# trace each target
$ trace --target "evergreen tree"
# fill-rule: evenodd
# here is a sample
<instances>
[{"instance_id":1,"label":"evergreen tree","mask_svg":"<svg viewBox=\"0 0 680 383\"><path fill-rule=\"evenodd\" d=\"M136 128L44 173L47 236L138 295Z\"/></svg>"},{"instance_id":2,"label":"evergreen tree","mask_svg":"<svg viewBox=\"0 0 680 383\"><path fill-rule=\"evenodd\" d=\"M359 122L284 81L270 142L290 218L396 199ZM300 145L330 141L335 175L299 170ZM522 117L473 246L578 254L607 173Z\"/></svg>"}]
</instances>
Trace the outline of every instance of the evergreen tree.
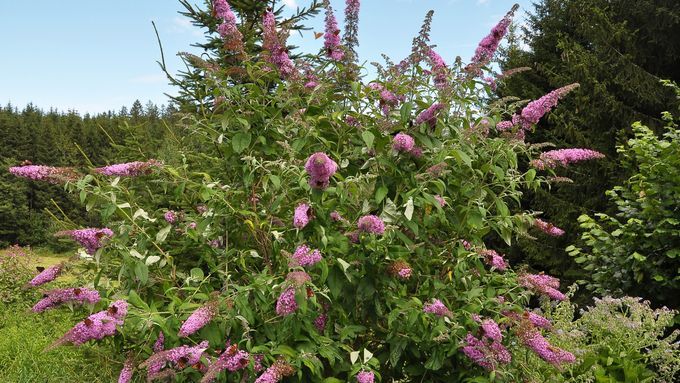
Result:
<instances>
[{"instance_id":1,"label":"evergreen tree","mask_svg":"<svg viewBox=\"0 0 680 383\"><path fill-rule=\"evenodd\" d=\"M557 225L566 229L568 234L547 244L523 243L522 254L533 264L574 281L584 274L562 250L579 237L577 218L582 214L591 214L608 209L603 193L629 176L617 163L616 143L630 134L631 123L639 120L659 133L663 124L660 118L661 112L675 109L677 102L672 92L660 84L659 79L680 80L680 68L677 64L680 54L680 5L677 0L544 0L535 5L524 31L524 37L529 49L524 51L519 43L511 44L502 59L503 70L527 66L534 69L508 78L499 85L498 96L517 95L526 99L535 99L555 88L575 82L581 83L581 88L563 102L564 106L540 122L536 132L528 137L532 143L549 142L560 148L574 146L594 149L607 155L607 160L593 162L576 170L561 170L558 175L573 178L574 184L556 184L554 193L540 192L526 195L525 204L541 212Z\"/></svg>"}]
</instances>

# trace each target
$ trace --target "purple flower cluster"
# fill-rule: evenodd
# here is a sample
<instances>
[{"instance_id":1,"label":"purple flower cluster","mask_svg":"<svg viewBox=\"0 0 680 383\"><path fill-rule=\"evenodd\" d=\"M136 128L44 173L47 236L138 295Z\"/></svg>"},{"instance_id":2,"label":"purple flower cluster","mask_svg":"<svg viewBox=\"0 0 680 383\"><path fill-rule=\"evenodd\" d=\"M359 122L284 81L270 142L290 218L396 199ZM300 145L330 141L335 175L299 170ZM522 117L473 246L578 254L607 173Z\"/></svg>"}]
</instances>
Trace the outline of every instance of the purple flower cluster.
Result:
<instances>
[{"instance_id":1,"label":"purple flower cluster","mask_svg":"<svg viewBox=\"0 0 680 383\"><path fill-rule=\"evenodd\" d=\"M50 183L57 184L69 181L76 181L79 177L78 173L73 168L65 167L54 167L39 165L25 165L23 166L11 167L8 169L10 173L16 176L33 180L38 180L45 181Z\"/></svg>"},{"instance_id":2,"label":"purple flower cluster","mask_svg":"<svg viewBox=\"0 0 680 383\"><path fill-rule=\"evenodd\" d=\"M403 267L405 268L400 269L397 273L398 276L403 279L409 279L412 274L412 269L407 267Z\"/></svg>"},{"instance_id":3,"label":"purple flower cluster","mask_svg":"<svg viewBox=\"0 0 680 383\"><path fill-rule=\"evenodd\" d=\"M565 231L549 222L544 221L540 219L536 218L534 221L534 226L543 232L551 236L558 237L564 235Z\"/></svg>"},{"instance_id":4,"label":"purple flower cluster","mask_svg":"<svg viewBox=\"0 0 680 383\"><path fill-rule=\"evenodd\" d=\"M217 308L215 302L211 302L194 311L182 325L178 333L178 337L186 337L195 333L206 325L214 318L217 313Z\"/></svg>"},{"instance_id":5,"label":"purple flower cluster","mask_svg":"<svg viewBox=\"0 0 680 383\"><path fill-rule=\"evenodd\" d=\"M374 383L374 373L369 371L360 371L356 376L357 383Z\"/></svg>"},{"instance_id":6,"label":"purple flower cluster","mask_svg":"<svg viewBox=\"0 0 680 383\"><path fill-rule=\"evenodd\" d=\"M299 229L303 229L309 222L313 218L311 208L308 204L302 203L296 207L294 212L293 223L294 227Z\"/></svg>"},{"instance_id":7,"label":"purple flower cluster","mask_svg":"<svg viewBox=\"0 0 680 383\"><path fill-rule=\"evenodd\" d=\"M101 311L91 315L76 325L50 347L51 348L64 344L71 343L77 346L94 339L99 340L107 336L115 335L117 327L123 324L123 320L127 314L128 303L122 300L118 300L111 304L107 310Z\"/></svg>"},{"instance_id":8,"label":"purple flower cluster","mask_svg":"<svg viewBox=\"0 0 680 383\"><path fill-rule=\"evenodd\" d=\"M291 260L289 266L293 267L298 266L311 266L321 261L322 257L320 251L316 249L312 250L308 246L303 244L297 247L294 253L291 257Z\"/></svg>"},{"instance_id":9,"label":"purple flower cluster","mask_svg":"<svg viewBox=\"0 0 680 383\"><path fill-rule=\"evenodd\" d=\"M177 220L177 216L176 212L172 211L173 210L169 210L164 213L164 218L168 223L172 224L176 222Z\"/></svg>"},{"instance_id":10,"label":"purple flower cluster","mask_svg":"<svg viewBox=\"0 0 680 383\"><path fill-rule=\"evenodd\" d=\"M495 370L498 365L511 363L511 354L499 341L486 337L479 339L468 333L465 340L465 344L462 350L465 355L478 365L488 370Z\"/></svg>"},{"instance_id":11,"label":"purple flower cluster","mask_svg":"<svg viewBox=\"0 0 680 383\"><path fill-rule=\"evenodd\" d=\"M519 277L519 283L524 287L549 297L552 299L561 301L566 299L566 296L558 290L560 284L559 279L545 274L524 274Z\"/></svg>"},{"instance_id":12,"label":"purple flower cluster","mask_svg":"<svg viewBox=\"0 0 680 383\"><path fill-rule=\"evenodd\" d=\"M450 311L439 299L434 299L432 303L426 303L423 308L423 312L427 313L431 313L436 315L440 317L452 315Z\"/></svg>"},{"instance_id":13,"label":"purple flower cluster","mask_svg":"<svg viewBox=\"0 0 680 383\"><path fill-rule=\"evenodd\" d=\"M277 383L282 379L287 376L293 375L295 371L294 368L282 360L277 360L271 367L267 368L263 374L258 377L255 381L255 383Z\"/></svg>"},{"instance_id":14,"label":"purple flower cluster","mask_svg":"<svg viewBox=\"0 0 680 383\"><path fill-rule=\"evenodd\" d=\"M494 341L501 342L503 337L500 329L498 325L494 320L490 319L486 319L481 322L481 327L483 331L483 335L488 338Z\"/></svg>"},{"instance_id":15,"label":"purple flower cluster","mask_svg":"<svg viewBox=\"0 0 680 383\"><path fill-rule=\"evenodd\" d=\"M113 231L108 228L84 228L86 229L81 229L59 232L54 235L61 236L68 236L77 242L86 249L86 252L91 255L104 245L102 238L109 238L113 236Z\"/></svg>"},{"instance_id":16,"label":"purple flower cluster","mask_svg":"<svg viewBox=\"0 0 680 383\"><path fill-rule=\"evenodd\" d=\"M140 367L147 367L149 380L152 380L160 376L163 376L161 370L166 364L170 364L174 369L182 369L186 366L192 366L199 362L203 354L208 347L209 346L208 341L203 341L195 346L190 346L184 345L167 350L158 352L150 356L147 360L140 364ZM152 366L160 367L160 369L152 374L151 371Z\"/></svg>"},{"instance_id":17,"label":"purple flower cluster","mask_svg":"<svg viewBox=\"0 0 680 383\"><path fill-rule=\"evenodd\" d=\"M533 326L540 328L549 329L552 327L552 323L547 319L542 316L530 311L528 311L524 314L526 318Z\"/></svg>"},{"instance_id":18,"label":"purple flower cluster","mask_svg":"<svg viewBox=\"0 0 680 383\"><path fill-rule=\"evenodd\" d=\"M367 215L362 217L358 220L357 224L359 231L379 235L383 235L385 231L385 227L384 223L378 216L372 215Z\"/></svg>"},{"instance_id":19,"label":"purple flower cluster","mask_svg":"<svg viewBox=\"0 0 680 383\"><path fill-rule=\"evenodd\" d=\"M347 219L344 218L339 212L335 211L334 211L330 213L330 217L332 221L337 222L348 223Z\"/></svg>"},{"instance_id":20,"label":"purple flower cluster","mask_svg":"<svg viewBox=\"0 0 680 383\"><path fill-rule=\"evenodd\" d=\"M505 271L509 266L507 262L502 255L498 254L495 250L483 250L481 253L484 259L485 263L494 268L501 271Z\"/></svg>"},{"instance_id":21,"label":"purple flower cluster","mask_svg":"<svg viewBox=\"0 0 680 383\"><path fill-rule=\"evenodd\" d=\"M33 312L39 313L65 303L69 302L82 304L86 303L93 304L97 303L101 299L98 291L85 288L65 288L63 289L57 289L45 292L45 297L42 299L31 308Z\"/></svg>"},{"instance_id":22,"label":"purple flower cluster","mask_svg":"<svg viewBox=\"0 0 680 383\"><path fill-rule=\"evenodd\" d=\"M318 152L311 155L307 160L305 165L305 169L309 176L309 184L312 188L319 189L326 189L330 183L330 178L334 175L338 168L338 164L334 161L323 152Z\"/></svg>"},{"instance_id":23,"label":"purple flower cluster","mask_svg":"<svg viewBox=\"0 0 680 383\"><path fill-rule=\"evenodd\" d=\"M94 169L95 172L108 176L123 176L132 177L150 174L153 167L161 166L161 162L154 160L150 160L145 162L139 161L111 165Z\"/></svg>"},{"instance_id":24,"label":"purple flower cluster","mask_svg":"<svg viewBox=\"0 0 680 383\"><path fill-rule=\"evenodd\" d=\"M220 372L226 370L230 372L234 372L246 368L250 361L250 354L243 350L239 350L236 344L230 346L228 345L227 350L222 353L215 362L212 363L208 368L201 381L201 383L209 383L215 380L215 379Z\"/></svg>"},{"instance_id":25,"label":"purple flower cluster","mask_svg":"<svg viewBox=\"0 0 680 383\"><path fill-rule=\"evenodd\" d=\"M289 287L281 293L277 300L276 309L277 314L282 316L286 316L293 313L298 309L298 305L295 299L296 289L293 287Z\"/></svg>"},{"instance_id":26,"label":"purple flower cluster","mask_svg":"<svg viewBox=\"0 0 680 383\"><path fill-rule=\"evenodd\" d=\"M502 121L496 124L496 126L497 130L501 131L505 131L510 129L514 126L512 122L513 121Z\"/></svg>"},{"instance_id":27,"label":"purple flower cluster","mask_svg":"<svg viewBox=\"0 0 680 383\"><path fill-rule=\"evenodd\" d=\"M524 107L520 114L513 115L511 124L519 126L525 131L530 130L533 124L535 124L547 113L554 107L556 106L559 100L574 89L578 88L579 84L575 83L554 90L538 99L531 102Z\"/></svg>"},{"instance_id":28,"label":"purple flower cluster","mask_svg":"<svg viewBox=\"0 0 680 383\"><path fill-rule=\"evenodd\" d=\"M514 13L519 8L515 4L510 11L500 20L498 24L493 27L489 35L483 38L476 49L475 53L468 68L475 74L479 74L480 68L487 65L492 59L501 41L506 34Z\"/></svg>"},{"instance_id":29,"label":"purple flower cluster","mask_svg":"<svg viewBox=\"0 0 680 383\"><path fill-rule=\"evenodd\" d=\"M426 123L432 128L435 126L438 113L443 109L444 109L445 105L441 103L435 103L423 111L416 117L415 124L417 126L421 124Z\"/></svg>"},{"instance_id":30,"label":"purple flower cluster","mask_svg":"<svg viewBox=\"0 0 680 383\"><path fill-rule=\"evenodd\" d=\"M563 166L565 167L572 163L594 159L600 159L606 157L602 153L589 149L571 148L569 149L562 149L545 152L540 155L539 159L531 161L531 165L542 170L546 168L555 168L558 166Z\"/></svg>"},{"instance_id":31,"label":"purple flower cluster","mask_svg":"<svg viewBox=\"0 0 680 383\"><path fill-rule=\"evenodd\" d=\"M214 7L216 18L223 20L217 29L219 34L224 40L224 45L227 49L239 52L243 52L243 36L236 26L237 21L236 17L231 8L226 0L214 0Z\"/></svg>"},{"instance_id":32,"label":"purple flower cluster","mask_svg":"<svg viewBox=\"0 0 680 383\"><path fill-rule=\"evenodd\" d=\"M435 87L442 89L447 83L447 76L448 72L447 65L443 58L436 52L431 48L427 52L428 59L429 58L432 70L435 76L434 79L434 83Z\"/></svg>"},{"instance_id":33,"label":"purple flower cluster","mask_svg":"<svg viewBox=\"0 0 680 383\"><path fill-rule=\"evenodd\" d=\"M281 39L276 30L276 22L274 14L268 10L263 17L263 48L267 53L265 57L267 61L274 65L279 71L283 77L287 77L293 74L295 69L292 61L289 57L285 43L281 41Z\"/></svg>"},{"instance_id":34,"label":"purple flower cluster","mask_svg":"<svg viewBox=\"0 0 680 383\"><path fill-rule=\"evenodd\" d=\"M541 359L558 367L565 363L572 363L576 360L574 355L569 352L553 346L541 335L539 331L534 330L530 330L520 335L523 344L536 353Z\"/></svg>"},{"instance_id":35,"label":"purple flower cluster","mask_svg":"<svg viewBox=\"0 0 680 383\"><path fill-rule=\"evenodd\" d=\"M119 375L118 383L130 383L132 379L133 375L134 367L133 360L132 358L128 358L125 362L123 367Z\"/></svg>"},{"instance_id":36,"label":"purple flower cluster","mask_svg":"<svg viewBox=\"0 0 680 383\"><path fill-rule=\"evenodd\" d=\"M63 268L63 264L56 264L58 265L53 265L47 268L41 272L31 280L28 284L35 287L45 284L54 280L61 272Z\"/></svg>"},{"instance_id":37,"label":"purple flower cluster","mask_svg":"<svg viewBox=\"0 0 680 383\"><path fill-rule=\"evenodd\" d=\"M340 60L344 57L344 53L340 46L340 31L338 28L337 22L331 6L327 0L324 4L326 8L325 23L324 46L325 52L327 56L334 60Z\"/></svg>"},{"instance_id":38,"label":"purple flower cluster","mask_svg":"<svg viewBox=\"0 0 680 383\"><path fill-rule=\"evenodd\" d=\"M398 152L410 152L414 148L415 144L415 140L410 135L403 133L399 133L394 136L392 146L393 149Z\"/></svg>"},{"instance_id":39,"label":"purple flower cluster","mask_svg":"<svg viewBox=\"0 0 680 383\"><path fill-rule=\"evenodd\" d=\"M323 332L325 328L328 317L328 316L325 312L320 314L314 319L313 324L315 327L319 332Z\"/></svg>"}]
</instances>

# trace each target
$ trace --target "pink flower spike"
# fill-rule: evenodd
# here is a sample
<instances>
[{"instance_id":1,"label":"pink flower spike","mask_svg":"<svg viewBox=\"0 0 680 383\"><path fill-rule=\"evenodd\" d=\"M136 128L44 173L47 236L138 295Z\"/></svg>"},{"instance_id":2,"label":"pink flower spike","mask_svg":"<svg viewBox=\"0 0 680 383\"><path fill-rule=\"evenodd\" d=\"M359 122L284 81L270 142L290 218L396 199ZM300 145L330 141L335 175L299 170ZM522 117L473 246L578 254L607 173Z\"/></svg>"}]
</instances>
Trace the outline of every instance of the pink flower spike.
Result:
<instances>
[{"instance_id":1,"label":"pink flower spike","mask_svg":"<svg viewBox=\"0 0 680 383\"><path fill-rule=\"evenodd\" d=\"M547 296L555 300L565 300L566 296L558 290L560 283L557 278L543 274L523 274L518 279L520 285L533 291Z\"/></svg>"},{"instance_id":2,"label":"pink flower spike","mask_svg":"<svg viewBox=\"0 0 680 383\"><path fill-rule=\"evenodd\" d=\"M11 167L8 169L10 173L16 176L33 180L45 181L54 184L60 184L66 182L72 182L77 180L81 176L73 168L65 167L54 167L39 165L22 165L24 166Z\"/></svg>"},{"instance_id":3,"label":"pink flower spike","mask_svg":"<svg viewBox=\"0 0 680 383\"><path fill-rule=\"evenodd\" d=\"M145 162L138 161L111 165L94 169L94 171L103 175L110 176L133 177L150 174L152 172L152 168L162 166L161 162L154 160L150 160Z\"/></svg>"},{"instance_id":4,"label":"pink flower spike","mask_svg":"<svg viewBox=\"0 0 680 383\"><path fill-rule=\"evenodd\" d=\"M195 333L206 325L214 318L217 313L216 303L211 302L194 311L182 325L178 333L179 338L186 337Z\"/></svg>"},{"instance_id":5,"label":"pink flower spike","mask_svg":"<svg viewBox=\"0 0 680 383\"><path fill-rule=\"evenodd\" d=\"M305 166L306 171L310 177L309 183L312 188L324 190L330 185L330 178L334 175L338 168L338 164L334 161L323 152L318 152L311 155L307 160Z\"/></svg>"},{"instance_id":6,"label":"pink flower spike","mask_svg":"<svg viewBox=\"0 0 680 383\"><path fill-rule=\"evenodd\" d=\"M296 207L294 214L293 221L293 225L298 229L303 229L309 222L313 218L311 208L308 204L302 203Z\"/></svg>"},{"instance_id":7,"label":"pink flower spike","mask_svg":"<svg viewBox=\"0 0 680 383\"><path fill-rule=\"evenodd\" d=\"M334 60L340 60L345 56L340 46L340 31L338 28L337 22L331 6L327 0L324 4L326 8L324 42L324 47L326 56Z\"/></svg>"},{"instance_id":8,"label":"pink flower spike","mask_svg":"<svg viewBox=\"0 0 680 383\"><path fill-rule=\"evenodd\" d=\"M108 228L86 228L84 229L79 229L75 230L63 231L56 233L55 236L69 236L85 248L88 254L92 255L100 248L104 246L105 239L110 238L114 235L113 231Z\"/></svg>"},{"instance_id":9,"label":"pink flower spike","mask_svg":"<svg viewBox=\"0 0 680 383\"><path fill-rule=\"evenodd\" d=\"M321 261L322 257L320 251L316 249L312 250L308 246L304 245L297 246L297 248L291 258L292 258L289 266L293 267L298 266L311 266Z\"/></svg>"},{"instance_id":10,"label":"pink flower spike","mask_svg":"<svg viewBox=\"0 0 680 383\"><path fill-rule=\"evenodd\" d=\"M123 368L120 373L118 381L118 383L130 383L132 379L134 370L133 358L129 357L128 358L125 362Z\"/></svg>"},{"instance_id":11,"label":"pink flower spike","mask_svg":"<svg viewBox=\"0 0 680 383\"><path fill-rule=\"evenodd\" d=\"M298 305L295 298L296 291L294 287L289 287L283 291L277 300L276 309L277 314L281 316L287 316L294 313L297 309Z\"/></svg>"},{"instance_id":12,"label":"pink flower spike","mask_svg":"<svg viewBox=\"0 0 680 383\"><path fill-rule=\"evenodd\" d=\"M360 218L357 224L359 231L379 235L383 235L385 231L385 226L382 220L378 216L372 215L368 215Z\"/></svg>"},{"instance_id":13,"label":"pink flower spike","mask_svg":"<svg viewBox=\"0 0 680 383\"><path fill-rule=\"evenodd\" d=\"M45 292L45 297L30 309L34 312L39 313L65 303L92 304L99 302L100 296L98 291L85 288L67 288L63 289L58 289Z\"/></svg>"},{"instance_id":14,"label":"pink flower spike","mask_svg":"<svg viewBox=\"0 0 680 383\"><path fill-rule=\"evenodd\" d=\"M518 8L518 5L514 5L510 11L501 19L497 25L493 27L489 35L483 38L476 49L475 53L468 67L473 73L478 74L482 71L480 68L487 65L492 59L501 41L507 32L515 12Z\"/></svg>"},{"instance_id":15,"label":"pink flower spike","mask_svg":"<svg viewBox=\"0 0 680 383\"><path fill-rule=\"evenodd\" d=\"M432 303L426 303L423 308L423 312L427 313L431 313L436 315L440 317L448 316L452 315L450 311L439 299L434 299Z\"/></svg>"},{"instance_id":16,"label":"pink flower spike","mask_svg":"<svg viewBox=\"0 0 680 383\"><path fill-rule=\"evenodd\" d=\"M535 218L534 222L534 226L543 232L549 235L554 237L558 237L564 235L565 231L556 226L551 223L542 220L537 218Z\"/></svg>"},{"instance_id":17,"label":"pink flower spike","mask_svg":"<svg viewBox=\"0 0 680 383\"><path fill-rule=\"evenodd\" d=\"M80 345L90 340L100 340L105 337L115 335L118 326L122 326L124 319L127 314L128 303L124 301L120 300L111 304L108 309L91 315L84 320L78 323L61 338L47 348L51 349L64 344L71 343L76 346Z\"/></svg>"},{"instance_id":18,"label":"pink flower spike","mask_svg":"<svg viewBox=\"0 0 680 383\"><path fill-rule=\"evenodd\" d=\"M603 153L588 149L572 148L570 149L562 149L545 152L540 155L539 159L531 161L531 165L542 170L546 168L555 168L559 166L565 167L572 163L573 163L595 159L600 159L605 157Z\"/></svg>"},{"instance_id":19,"label":"pink flower spike","mask_svg":"<svg viewBox=\"0 0 680 383\"><path fill-rule=\"evenodd\" d=\"M31 286L36 287L45 284L54 280L61 272L63 268L63 264L58 264L49 267L41 272L31 280L28 284Z\"/></svg>"},{"instance_id":20,"label":"pink flower spike","mask_svg":"<svg viewBox=\"0 0 680 383\"><path fill-rule=\"evenodd\" d=\"M414 148L415 144L414 138L407 134L403 133L399 133L393 137L393 142L392 147L395 151L400 152L410 152Z\"/></svg>"},{"instance_id":21,"label":"pink flower spike","mask_svg":"<svg viewBox=\"0 0 680 383\"><path fill-rule=\"evenodd\" d=\"M360 371L356 376L357 383L374 383L374 374L373 372L365 371Z\"/></svg>"},{"instance_id":22,"label":"pink flower spike","mask_svg":"<svg viewBox=\"0 0 680 383\"><path fill-rule=\"evenodd\" d=\"M423 111L416 117L415 124L417 126L424 123L428 124L432 128L436 125L436 118L440 111L444 109L445 105L441 103L435 103Z\"/></svg>"},{"instance_id":23,"label":"pink flower spike","mask_svg":"<svg viewBox=\"0 0 680 383\"><path fill-rule=\"evenodd\" d=\"M218 28L217 27L218 32L223 39L225 48L240 53L244 51L243 41L243 37L237 26L237 19L231 8L226 0L214 0L214 8L216 17L222 21Z\"/></svg>"}]
</instances>

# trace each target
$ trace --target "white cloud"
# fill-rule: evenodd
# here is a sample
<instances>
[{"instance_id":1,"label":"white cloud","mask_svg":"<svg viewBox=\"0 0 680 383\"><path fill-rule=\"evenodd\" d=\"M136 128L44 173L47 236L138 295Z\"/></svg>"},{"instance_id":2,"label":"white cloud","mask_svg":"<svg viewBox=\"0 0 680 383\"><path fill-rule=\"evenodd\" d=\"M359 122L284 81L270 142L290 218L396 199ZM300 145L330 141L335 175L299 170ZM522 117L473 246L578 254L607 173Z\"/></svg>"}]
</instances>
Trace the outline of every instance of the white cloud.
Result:
<instances>
[{"instance_id":1,"label":"white cloud","mask_svg":"<svg viewBox=\"0 0 680 383\"><path fill-rule=\"evenodd\" d=\"M491 0L477 0L477 3L478 5L482 5L487 3Z\"/></svg>"},{"instance_id":2,"label":"white cloud","mask_svg":"<svg viewBox=\"0 0 680 383\"><path fill-rule=\"evenodd\" d=\"M298 5L297 4L296 0L283 0L283 3L287 6L291 8L297 8Z\"/></svg>"},{"instance_id":3,"label":"white cloud","mask_svg":"<svg viewBox=\"0 0 680 383\"><path fill-rule=\"evenodd\" d=\"M202 34L201 30L197 27L193 25L191 21L187 18L179 17L174 17L171 24L170 28L170 32L175 33L190 33L195 36L201 36Z\"/></svg>"}]
</instances>

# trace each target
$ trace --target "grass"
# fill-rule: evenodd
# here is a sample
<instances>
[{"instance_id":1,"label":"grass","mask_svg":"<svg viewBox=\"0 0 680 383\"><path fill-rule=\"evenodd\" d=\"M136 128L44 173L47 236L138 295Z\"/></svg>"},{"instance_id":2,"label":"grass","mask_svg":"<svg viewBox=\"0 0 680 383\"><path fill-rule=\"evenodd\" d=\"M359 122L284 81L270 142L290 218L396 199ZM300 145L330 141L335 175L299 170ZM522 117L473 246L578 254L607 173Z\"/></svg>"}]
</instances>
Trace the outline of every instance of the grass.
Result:
<instances>
[{"instance_id":1,"label":"grass","mask_svg":"<svg viewBox=\"0 0 680 383\"><path fill-rule=\"evenodd\" d=\"M115 382L121 366L119 361L109 359L108 355L120 355L119 352L105 352L111 347L104 344L100 345L62 346L45 353L44 349L58 339L76 323L82 320L87 315L82 309L76 309L74 313L66 307L61 307L39 314L32 313L28 309L36 302L24 300L10 304L0 303L0 383L50 383L55 382L84 383ZM41 266L46 267L59 263L68 259L73 253L55 254L43 249L33 250L35 257L31 259L31 267ZM58 277L59 284L78 280L77 275L68 274Z\"/></svg>"}]
</instances>

